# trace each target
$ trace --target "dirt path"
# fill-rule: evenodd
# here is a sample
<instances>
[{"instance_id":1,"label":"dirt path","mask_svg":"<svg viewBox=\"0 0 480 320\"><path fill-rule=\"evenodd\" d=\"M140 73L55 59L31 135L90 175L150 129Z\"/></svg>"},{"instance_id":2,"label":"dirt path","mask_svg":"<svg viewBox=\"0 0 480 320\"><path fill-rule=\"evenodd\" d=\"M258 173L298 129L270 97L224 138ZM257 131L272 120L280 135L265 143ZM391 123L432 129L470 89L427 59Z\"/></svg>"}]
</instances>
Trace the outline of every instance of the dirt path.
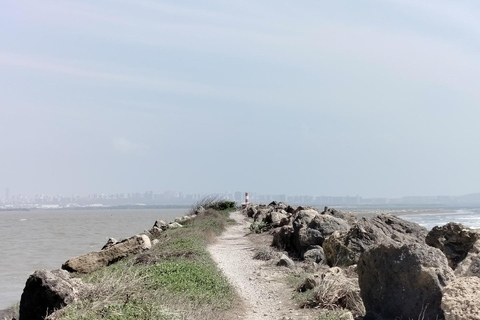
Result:
<instances>
[{"instance_id":1,"label":"dirt path","mask_svg":"<svg viewBox=\"0 0 480 320\"><path fill-rule=\"evenodd\" d=\"M285 274L281 269L265 262L252 259L256 245L245 235L249 232L248 228L249 224L244 216L238 212L233 212L230 217L238 222L226 230L223 235L219 237L217 242L209 246L208 250L221 269L244 299L246 304L246 313L244 319L249 320L264 319L268 320L311 319L300 310L297 311L291 299L292 292L283 281Z\"/></svg>"}]
</instances>

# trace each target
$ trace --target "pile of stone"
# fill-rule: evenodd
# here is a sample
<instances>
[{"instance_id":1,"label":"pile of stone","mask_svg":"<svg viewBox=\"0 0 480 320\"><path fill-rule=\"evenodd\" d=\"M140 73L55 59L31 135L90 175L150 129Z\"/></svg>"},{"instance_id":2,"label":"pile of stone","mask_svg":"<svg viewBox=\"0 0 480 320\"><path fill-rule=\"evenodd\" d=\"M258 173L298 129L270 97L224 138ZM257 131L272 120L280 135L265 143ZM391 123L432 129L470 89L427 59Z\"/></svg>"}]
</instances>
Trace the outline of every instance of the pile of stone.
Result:
<instances>
[{"instance_id":1,"label":"pile of stone","mask_svg":"<svg viewBox=\"0 0 480 320\"><path fill-rule=\"evenodd\" d=\"M95 251L70 259L63 264L60 270L36 270L28 279L20 300L19 320L42 320L56 311L85 297L94 288L84 283L78 278L72 277L72 273L89 273L112 264L128 256L149 250L157 243L160 235L168 229L179 228L183 227L182 223L190 220L206 211L201 206L190 214L177 218L172 222L168 223L162 220L157 220L151 229L145 230L143 234L137 235L121 241L110 238L100 251Z\"/></svg>"},{"instance_id":2,"label":"pile of stone","mask_svg":"<svg viewBox=\"0 0 480 320\"><path fill-rule=\"evenodd\" d=\"M479 285L480 269L480 233L455 223L433 228L430 232L419 225L389 214L382 214L367 218L358 219L352 215L327 207L322 211L315 208L295 207L282 203L273 202L268 205L259 205L249 204L243 210L246 215L252 218L254 223L268 225L273 237L272 246L287 251L294 260L311 262L324 265L327 271L308 280L301 286L301 290L316 290L320 307L325 299L341 308L349 308L354 316L364 316L363 320L416 319L444 319L449 320L472 319L480 319L480 292L474 287ZM358 295L362 306L355 303L350 306L345 304L346 298ZM294 264L283 264L294 269ZM353 274L347 270L356 270ZM344 276L349 273L350 278ZM332 277L338 280L332 281Z\"/></svg>"}]
</instances>

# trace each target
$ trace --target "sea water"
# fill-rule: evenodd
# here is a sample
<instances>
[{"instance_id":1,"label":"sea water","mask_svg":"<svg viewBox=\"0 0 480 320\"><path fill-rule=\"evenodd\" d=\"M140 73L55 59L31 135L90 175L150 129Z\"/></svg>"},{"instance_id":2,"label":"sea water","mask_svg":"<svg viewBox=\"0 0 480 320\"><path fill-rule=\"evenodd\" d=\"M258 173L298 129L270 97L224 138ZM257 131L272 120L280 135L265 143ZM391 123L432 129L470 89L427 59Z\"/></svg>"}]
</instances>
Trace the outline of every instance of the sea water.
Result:
<instances>
[{"instance_id":1,"label":"sea water","mask_svg":"<svg viewBox=\"0 0 480 320\"><path fill-rule=\"evenodd\" d=\"M441 226L446 224L449 222L455 222L460 223L466 227L474 229L480 229L480 212L476 209L461 209L457 210L453 210L439 213L426 212L422 212L410 214L398 215L405 220L415 222L423 226L429 230L436 226Z\"/></svg>"},{"instance_id":2,"label":"sea water","mask_svg":"<svg viewBox=\"0 0 480 320\"><path fill-rule=\"evenodd\" d=\"M70 258L90 252L100 250L107 240L112 237L118 240L133 236L151 228L157 219L171 221L176 217L184 215L188 209L102 209L100 210L43 210L21 211L0 211L0 251L2 255L0 262L0 309L6 308L19 301L28 276L38 269L45 269L50 270L59 269L64 262Z\"/></svg>"}]
</instances>

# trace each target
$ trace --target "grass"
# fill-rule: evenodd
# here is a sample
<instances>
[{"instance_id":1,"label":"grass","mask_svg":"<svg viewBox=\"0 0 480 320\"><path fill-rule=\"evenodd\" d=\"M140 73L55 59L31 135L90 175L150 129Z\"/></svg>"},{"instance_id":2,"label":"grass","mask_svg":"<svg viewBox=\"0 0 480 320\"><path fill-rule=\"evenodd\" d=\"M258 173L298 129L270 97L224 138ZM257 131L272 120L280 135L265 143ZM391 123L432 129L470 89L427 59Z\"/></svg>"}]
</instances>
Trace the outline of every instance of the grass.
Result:
<instances>
[{"instance_id":1,"label":"grass","mask_svg":"<svg viewBox=\"0 0 480 320\"><path fill-rule=\"evenodd\" d=\"M228 212L209 209L194 219L186 221L183 228L167 230L159 235L159 243L147 252L122 260L112 265L87 275L78 275L85 282L93 285L86 299L70 305L54 314L51 318L57 320L103 319L112 320L135 319L199 319L225 319L230 310L238 305L235 291L213 261L207 251L206 246L230 224Z\"/></svg>"}]
</instances>

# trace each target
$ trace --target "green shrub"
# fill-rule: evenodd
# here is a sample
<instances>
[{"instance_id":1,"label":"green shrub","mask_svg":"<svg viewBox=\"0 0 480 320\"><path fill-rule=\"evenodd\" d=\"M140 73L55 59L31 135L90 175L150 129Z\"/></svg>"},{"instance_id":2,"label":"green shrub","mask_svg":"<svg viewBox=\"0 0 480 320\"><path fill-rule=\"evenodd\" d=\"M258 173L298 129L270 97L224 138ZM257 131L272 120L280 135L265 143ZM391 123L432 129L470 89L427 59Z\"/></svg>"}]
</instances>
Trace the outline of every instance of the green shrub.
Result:
<instances>
[{"instance_id":1,"label":"green shrub","mask_svg":"<svg viewBox=\"0 0 480 320\"><path fill-rule=\"evenodd\" d=\"M270 225L268 223L261 221L263 222L252 222L249 228L250 230L251 231L255 233L261 233L269 230L270 229Z\"/></svg>"}]
</instances>

